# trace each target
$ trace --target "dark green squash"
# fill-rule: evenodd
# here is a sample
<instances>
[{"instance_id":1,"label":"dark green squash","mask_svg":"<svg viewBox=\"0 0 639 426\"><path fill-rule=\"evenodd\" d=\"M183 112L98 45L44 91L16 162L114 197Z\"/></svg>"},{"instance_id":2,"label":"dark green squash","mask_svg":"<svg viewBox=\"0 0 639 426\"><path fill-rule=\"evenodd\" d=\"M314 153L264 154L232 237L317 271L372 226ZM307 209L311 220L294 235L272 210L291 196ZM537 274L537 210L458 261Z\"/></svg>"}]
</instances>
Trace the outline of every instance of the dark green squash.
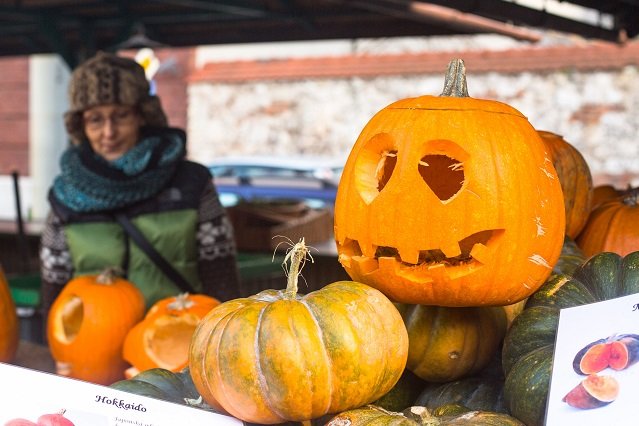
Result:
<instances>
[{"instance_id":1,"label":"dark green squash","mask_svg":"<svg viewBox=\"0 0 639 426\"><path fill-rule=\"evenodd\" d=\"M553 274L545 284L527 300L525 309L515 319L505 337L502 352L502 364L506 378L504 390L505 401L509 412L529 426L543 425L553 359L554 347L560 309L607 300L639 292L639 250L622 257L616 254L607 252L594 255L570 275L562 274Z\"/></svg>"},{"instance_id":2,"label":"dark green squash","mask_svg":"<svg viewBox=\"0 0 639 426\"><path fill-rule=\"evenodd\" d=\"M421 393L415 401L414 405L423 406L431 409L447 404L460 404L472 410L492 411L504 413L508 413L504 403L503 392L504 382L503 378L492 378L476 376L456 380L446 383L430 383L424 387Z\"/></svg>"},{"instance_id":3,"label":"dark green squash","mask_svg":"<svg viewBox=\"0 0 639 426\"><path fill-rule=\"evenodd\" d=\"M212 411L216 411L199 400L200 396L193 385L188 368L176 373L166 369L160 368L155 368L146 370L129 379L117 381L109 386L109 387L127 392L200 408Z\"/></svg>"},{"instance_id":4,"label":"dark green squash","mask_svg":"<svg viewBox=\"0 0 639 426\"><path fill-rule=\"evenodd\" d=\"M561 273L566 274L571 274L574 270L585 262L586 258L582 250L577 245L575 241L569 237L565 236L560 257L553 267L552 272L553 274L557 274Z\"/></svg>"},{"instance_id":5,"label":"dark green squash","mask_svg":"<svg viewBox=\"0 0 639 426\"><path fill-rule=\"evenodd\" d=\"M415 401L422 391L423 388L429 384L418 376L406 368L398 381L390 391L372 404L390 411L402 411L411 406L415 405Z\"/></svg>"},{"instance_id":6,"label":"dark green squash","mask_svg":"<svg viewBox=\"0 0 639 426\"><path fill-rule=\"evenodd\" d=\"M426 383L413 405L420 406L433 410L437 407L452 405L461 405L470 410L490 411L504 413L508 413L503 396L504 378L500 351L498 351L488 365L477 374L445 383Z\"/></svg>"}]
</instances>

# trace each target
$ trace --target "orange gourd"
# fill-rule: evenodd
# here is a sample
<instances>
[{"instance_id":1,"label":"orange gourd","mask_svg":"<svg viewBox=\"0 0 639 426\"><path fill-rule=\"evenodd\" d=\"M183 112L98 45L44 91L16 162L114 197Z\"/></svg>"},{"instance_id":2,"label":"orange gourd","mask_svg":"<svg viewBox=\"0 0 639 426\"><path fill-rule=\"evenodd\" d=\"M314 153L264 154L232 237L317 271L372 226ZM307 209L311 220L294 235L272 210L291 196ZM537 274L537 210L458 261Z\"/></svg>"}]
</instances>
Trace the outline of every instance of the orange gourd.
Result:
<instances>
[{"instance_id":1,"label":"orange gourd","mask_svg":"<svg viewBox=\"0 0 639 426\"><path fill-rule=\"evenodd\" d=\"M506 332L509 320L506 311L500 307L445 307L418 305L397 304L407 329L409 337L409 350L406 368L424 380L431 382L449 382L478 372L487 366L489 362L495 358Z\"/></svg>"},{"instance_id":2,"label":"orange gourd","mask_svg":"<svg viewBox=\"0 0 639 426\"><path fill-rule=\"evenodd\" d=\"M566 218L566 235L574 240L587 222L590 213L593 200L593 179L588 164L581 153L561 136L552 132L539 130L538 132L545 144L558 176L563 193Z\"/></svg>"},{"instance_id":3,"label":"orange gourd","mask_svg":"<svg viewBox=\"0 0 639 426\"><path fill-rule=\"evenodd\" d=\"M623 190L618 189L614 186L610 184L603 184L593 187L593 198L591 210L593 210L600 205L607 201L612 200L622 195L623 195Z\"/></svg>"},{"instance_id":4,"label":"orange gourd","mask_svg":"<svg viewBox=\"0 0 639 426\"><path fill-rule=\"evenodd\" d=\"M16 311L16 307L10 291L9 285L1 265L0 266L0 362L11 362L15 357L19 342L19 323Z\"/></svg>"},{"instance_id":5,"label":"orange gourd","mask_svg":"<svg viewBox=\"0 0 639 426\"><path fill-rule=\"evenodd\" d=\"M612 199L601 204L593 210L584 228L575 241L586 257L602 252L611 252L624 256L639 249L639 187L625 191L623 196Z\"/></svg>"},{"instance_id":6,"label":"orange gourd","mask_svg":"<svg viewBox=\"0 0 639 426\"><path fill-rule=\"evenodd\" d=\"M468 97L463 60L454 60L450 63L442 96L423 96L396 101L378 112L366 125L351 150L340 180L335 203L334 226L339 261L352 279L375 287L395 302L456 307L513 304L527 297L543 284L560 254L564 239L565 217L563 198L559 179L541 137L521 113L508 105L495 101Z\"/></svg>"},{"instance_id":7,"label":"orange gourd","mask_svg":"<svg viewBox=\"0 0 639 426\"><path fill-rule=\"evenodd\" d=\"M195 386L206 402L215 407L219 405L228 413L246 422L268 424L309 420L366 404L378 399L389 391L399 379L405 369L408 347L408 336L400 314L390 300L377 290L364 284L348 281L335 282L306 295L297 294L298 271L308 251L302 240L286 255L291 261L286 290L266 290L250 297L227 301L214 308L199 324L193 336L189 358L189 367Z\"/></svg>"},{"instance_id":8,"label":"orange gourd","mask_svg":"<svg viewBox=\"0 0 639 426\"><path fill-rule=\"evenodd\" d=\"M137 324L128 332L124 342L123 351L123 358L133 366L126 371L126 377L132 377L140 372L154 368L161 368L175 372L182 370L188 363L188 350L193 333L198 323L211 309L220 304L219 300L203 294L183 294L161 299L151 307L142 321Z\"/></svg>"},{"instance_id":9,"label":"orange gourd","mask_svg":"<svg viewBox=\"0 0 639 426\"><path fill-rule=\"evenodd\" d=\"M47 326L48 343L58 374L99 384L108 385L123 378L127 365L122 356L123 342L128 331L143 318L145 309L143 294L131 282L116 276L114 270L110 269L98 275L88 275L75 277L67 283L50 308Z\"/></svg>"}]
</instances>

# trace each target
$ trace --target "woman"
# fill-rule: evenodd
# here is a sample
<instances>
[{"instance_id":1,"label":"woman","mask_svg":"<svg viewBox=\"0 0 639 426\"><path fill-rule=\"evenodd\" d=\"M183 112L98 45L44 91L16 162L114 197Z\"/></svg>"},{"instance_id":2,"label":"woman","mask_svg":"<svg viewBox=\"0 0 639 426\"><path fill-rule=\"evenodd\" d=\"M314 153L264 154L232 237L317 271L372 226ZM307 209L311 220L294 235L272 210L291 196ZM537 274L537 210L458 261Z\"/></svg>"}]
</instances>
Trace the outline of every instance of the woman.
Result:
<instances>
[{"instance_id":1,"label":"woman","mask_svg":"<svg viewBox=\"0 0 639 426\"><path fill-rule=\"evenodd\" d=\"M41 240L41 269L43 314L45 319L50 306L65 284L74 276L98 273L106 267L119 266L144 294L147 308L160 299L186 290L211 295L223 301L239 297L239 281L232 227L220 202L209 171L203 166L185 159L185 134L181 129L170 128L158 98L149 94L149 85L142 67L133 60L106 53L99 53L74 70L69 87L70 110L65 114L65 126L73 143L61 157L61 173L55 180L49 194L51 208ZM172 267L173 271L165 272L144 253L139 242L124 230L132 225Z\"/></svg>"}]
</instances>

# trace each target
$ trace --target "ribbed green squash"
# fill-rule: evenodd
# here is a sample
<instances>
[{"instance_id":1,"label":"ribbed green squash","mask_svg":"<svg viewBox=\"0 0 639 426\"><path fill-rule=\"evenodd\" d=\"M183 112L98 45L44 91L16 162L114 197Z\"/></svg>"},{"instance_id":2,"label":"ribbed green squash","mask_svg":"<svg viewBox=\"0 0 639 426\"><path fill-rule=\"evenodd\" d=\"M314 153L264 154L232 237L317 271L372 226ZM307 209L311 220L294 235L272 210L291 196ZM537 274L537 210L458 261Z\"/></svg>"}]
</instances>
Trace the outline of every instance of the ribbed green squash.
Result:
<instances>
[{"instance_id":1,"label":"ribbed green squash","mask_svg":"<svg viewBox=\"0 0 639 426\"><path fill-rule=\"evenodd\" d=\"M445 383L426 383L413 405L422 406L432 410L438 407L453 405L460 405L472 410L489 411L507 413L503 396L504 378L501 359L501 351L497 352L491 362L482 370L478 374Z\"/></svg>"},{"instance_id":2,"label":"ribbed green squash","mask_svg":"<svg viewBox=\"0 0 639 426\"><path fill-rule=\"evenodd\" d=\"M186 405L189 405L186 400L196 400L200 397L191 381L188 369L175 373L169 370L160 368L146 370L131 378L113 383L109 387L136 394L178 403Z\"/></svg>"},{"instance_id":3,"label":"ribbed green squash","mask_svg":"<svg viewBox=\"0 0 639 426\"><path fill-rule=\"evenodd\" d=\"M564 274L555 274L536 292L528 299L525 309L515 319L505 337L502 352L502 364L506 378L504 392L506 404L511 414L530 426L543 425L552 366L554 347L560 309L607 300L639 292L639 250L624 257L608 252L595 255L574 271L572 276Z\"/></svg>"},{"instance_id":4,"label":"ribbed green squash","mask_svg":"<svg viewBox=\"0 0 639 426\"><path fill-rule=\"evenodd\" d=\"M571 274L574 270L585 262L586 258L582 250L577 245L575 241L569 237L565 236L560 257L553 267L552 272L554 274L562 273L565 274Z\"/></svg>"},{"instance_id":5,"label":"ribbed green squash","mask_svg":"<svg viewBox=\"0 0 639 426\"><path fill-rule=\"evenodd\" d=\"M415 400L420 394L423 388L429 384L418 376L406 368L400 378L390 391L379 399L371 404L390 411L401 411L411 406L415 405Z\"/></svg>"},{"instance_id":6,"label":"ribbed green squash","mask_svg":"<svg viewBox=\"0 0 639 426\"><path fill-rule=\"evenodd\" d=\"M477 376L473 376L445 383L429 383L415 401L415 405L423 406L432 409L447 404L459 404L474 410L480 410L507 413L504 402L503 395L504 380L500 378L488 378Z\"/></svg>"}]
</instances>

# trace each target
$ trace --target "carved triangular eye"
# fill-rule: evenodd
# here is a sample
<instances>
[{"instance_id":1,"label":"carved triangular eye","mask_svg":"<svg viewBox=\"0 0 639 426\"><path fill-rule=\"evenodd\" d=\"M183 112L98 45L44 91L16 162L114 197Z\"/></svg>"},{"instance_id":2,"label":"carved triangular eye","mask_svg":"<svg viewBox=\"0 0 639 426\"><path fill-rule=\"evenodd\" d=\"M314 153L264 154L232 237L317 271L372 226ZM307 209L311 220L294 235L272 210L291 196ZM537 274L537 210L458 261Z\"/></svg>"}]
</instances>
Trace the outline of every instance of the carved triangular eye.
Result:
<instances>
[{"instance_id":1,"label":"carved triangular eye","mask_svg":"<svg viewBox=\"0 0 639 426\"><path fill-rule=\"evenodd\" d=\"M453 197L461 189L464 182L464 178L463 163L455 159L445 155L437 154L423 156L418 165L418 170L422 178L440 200L445 201Z\"/></svg>"}]
</instances>

